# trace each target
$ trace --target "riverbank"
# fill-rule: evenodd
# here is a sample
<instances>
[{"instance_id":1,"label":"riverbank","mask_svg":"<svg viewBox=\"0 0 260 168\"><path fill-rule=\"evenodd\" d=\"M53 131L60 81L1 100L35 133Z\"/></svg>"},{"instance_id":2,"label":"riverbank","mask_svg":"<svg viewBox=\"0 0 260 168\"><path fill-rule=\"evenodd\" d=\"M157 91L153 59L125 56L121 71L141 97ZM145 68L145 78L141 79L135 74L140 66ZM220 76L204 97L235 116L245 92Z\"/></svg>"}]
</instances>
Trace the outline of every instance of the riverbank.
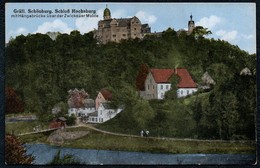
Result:
<instances>
[{"instance_id":1,"label":"riverbank","mask_svg":"<svg viewBox=\"0 0 260 168\"><path fill-rule=\"evenodd\" d=\"M254 141L208 141L191 140L179 139L165 139L138 137L112 135L85 127L77 127L73 128L67 128L66 132L85 131L90 132L86 135L77 139L71 140L65 140L61 146L66 147L84 149L110 150L121 151L146 152L153 153L159 153L182 154L201 154L199 153L208 154L255 154L256 149ZM22 142L31 143L41 143L50 144L47 140L50 134L51 133L40 133L38 134L21 136Z\"/></svg>"}]
</instances>

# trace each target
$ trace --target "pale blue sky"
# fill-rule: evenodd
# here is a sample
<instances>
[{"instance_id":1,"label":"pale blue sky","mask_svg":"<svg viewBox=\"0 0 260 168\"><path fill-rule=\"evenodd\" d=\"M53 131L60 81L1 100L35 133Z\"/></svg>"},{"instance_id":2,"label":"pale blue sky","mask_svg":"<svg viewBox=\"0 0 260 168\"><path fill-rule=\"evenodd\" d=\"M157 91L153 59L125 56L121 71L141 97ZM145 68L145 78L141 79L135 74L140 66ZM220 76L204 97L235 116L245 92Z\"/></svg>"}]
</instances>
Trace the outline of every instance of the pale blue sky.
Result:
<instances>
[{"instance_id":1,"label":"pale blue sky","mask_svg":"<svg viewBox=\"0 0 260 168\"><path fill-rule=\"evenodd\" d=\"M112 18L123 18L136 16L140 19L142 23L148 23L151 27L152 32L159 32L165 30L169 27L173 28L176 30L183 29L187 29L187 25L190 18L190 14L192 13L195 24L209 28L213 34L209 36L209 38L222 39L239 46L243 50L252 53L256 53L256 8L254 3L6 3L6 42L12 37L22 34L34 33L36 32L45 33L49 31L58 31L64 33L68 33L72 30L79 30L82 34L90 31L97 27L97 22L103 18L103 11L107 5L111 12ZM97 10L99 17L89 18L11 18L14 9L39 9L49 10L62 9L80 9Z\"/></svg>"}]
</instances>

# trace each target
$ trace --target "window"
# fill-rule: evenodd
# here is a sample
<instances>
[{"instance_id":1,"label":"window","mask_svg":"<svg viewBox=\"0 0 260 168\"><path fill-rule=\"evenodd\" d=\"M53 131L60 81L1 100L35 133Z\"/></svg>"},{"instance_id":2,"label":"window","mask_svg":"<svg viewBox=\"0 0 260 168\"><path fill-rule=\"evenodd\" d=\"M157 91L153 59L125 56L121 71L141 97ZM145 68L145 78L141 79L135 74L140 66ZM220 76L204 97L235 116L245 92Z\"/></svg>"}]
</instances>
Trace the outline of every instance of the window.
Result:
<instances>
[{"instance_id":1,"label":"window","mask_svg":"<svg viewBox=\"0 0 260 168\"><path fill-rule=\"evenodd\" d=\"M127 34L122 34L123 37L127 36L125 35Z\"/></svg>"},{"instance_id":2,"label":"window","mask_svg":"<svg viewBox=\"0 0 260 168\"><path fill-rule=\"evenodd\" d=\"M187 94L189 94L189 90L187 90Z\"/></svg>"},{"instance_id":3,"label":"window","mask_svg":"<svg viewBox=\"0 0 260 168\"><path fill-rule=\"evenodd\" d=\"M163 89L163 85L161 85L161 91Z\"/></svg>"},{"instance_id":4,"label":"window","mask_svg":"<svg viewBox=\"0 0 260 168\"><path fill-rule=\"evenodd\" d=\"M136 28L133 29L136 30Z\"/></svg>"},{"instance_id":5,"label":"window","mask_svg":"<svg viewBox=\"0 0 260 168\"><path fill-rule=\"evenodd\" d=\"M100 110L101 116L102 114L102 110Z\"/></svg>"},{"instance_id":6,"label":"window","mask_svg":"<svg viewBox=\"0 0 260 168\"><path fill-rule=\"evenodd\" d=\"M116 37L115 33L113 36L114 37Z\"/></svg>"},{"instance_id":7,"label":"window","mask_svg":"<svg viewBox=\"0 0 260 168\"><path fill-rule=\"evenodd\" d=\"M167 85L166 85L166 86L167 91L169 86Z\"/></svg>"},{"instance_id":8,"label":"window","mask_svg":"<svg viewBox=\"0 0 260 168\"><path fill-rule=\"evenodd\" d=\"M183 90L181 90L181 96L183 94Z\"/></svg>"},{"instance_id":9,"label":"window","mask_svg":"<svg viewBox=\"0 0 260 168\"><path fill-rule=\"evenodd\" d=\"M153 86L153 91L154 89L154 84Z\"/></svg>"},{"instance_id":10,"label":"window","mask_svg":"<svg viewBox=\"0 0 260 168\"><path fill-rule=\"evenodd\" d=\"M147 89L149 90L149 85L147 85Z\"/></svg>"}]
</instances>

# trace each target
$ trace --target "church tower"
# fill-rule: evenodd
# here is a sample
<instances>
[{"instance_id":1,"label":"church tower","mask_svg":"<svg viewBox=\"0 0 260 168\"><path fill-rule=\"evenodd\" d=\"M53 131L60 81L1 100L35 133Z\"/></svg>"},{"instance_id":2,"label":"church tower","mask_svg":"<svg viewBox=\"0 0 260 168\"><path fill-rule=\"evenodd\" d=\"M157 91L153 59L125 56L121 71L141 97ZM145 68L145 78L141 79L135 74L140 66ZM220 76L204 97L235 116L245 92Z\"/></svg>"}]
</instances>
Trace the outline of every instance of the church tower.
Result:
<instances>
[{"instance_id":1,"label":"church tower","mask_svg":"<svg viewBox=\"0 0 260 168\"><path fill-rule=\"evenodd\" d=\"M107 4L103 14L103 18L104 20L108 20L111 19L111 13L109 9L107 8Z\"/></svg>"},{"instance_id":2,"label":"church tower","mask_svg":"<svg viewBox=\"0 0 260 168\"><path fill-rule=\"evenodd\" d=\"M192 19L192 15L190 15L190 21L188 23L188 32L191 33L195 27L195 24L193 20Z\"/></svg>"}]
</instances>

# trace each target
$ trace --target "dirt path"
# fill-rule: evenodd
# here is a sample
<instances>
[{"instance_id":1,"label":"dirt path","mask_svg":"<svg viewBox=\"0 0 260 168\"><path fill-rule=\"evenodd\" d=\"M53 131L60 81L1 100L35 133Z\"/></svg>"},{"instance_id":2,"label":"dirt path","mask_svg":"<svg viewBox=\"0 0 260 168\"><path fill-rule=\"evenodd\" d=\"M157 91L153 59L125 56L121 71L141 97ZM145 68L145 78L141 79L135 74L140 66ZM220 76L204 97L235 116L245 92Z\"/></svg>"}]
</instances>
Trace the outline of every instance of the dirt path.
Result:
<instances>
[{"instance_id":1,"label":"dirt path","mask_svg":"<svg viewBox=\"0 0 260 168\"><path fill-rule=\"evenodd\" d=\"M85 127L86 127L93 130L104 133L112 135L127 137L142 138L154 139L163 140L167 140L171 141L169 140L176 141L185 141L202 142L227 142L231 143L244 142L250 142L248 141L244 141L240 140L242 141L235 140L231 141L232 140L201 140L197 139L183 138L177 138L161 137L151 137L153 136L147 137L143 137L135 135L126 134L111 132L102 130L95 127L89 124L83 124L78 127L82 126Z\"/></svg>"},{"instance_id":2,"label":"dirt path","mask_svg":"<svg viewBox=\"0 0 260 168\"><path fill-rule=\"evenodd\" d=\"M57 130L59 128L54 128L50 129L46 129L38 131L30 132L18 134L18 136L28 135L32 134L43 133L41 132L46 132L54 130Z\"/></svg>"},{"instance_id":3,"label":"dirt path","mask_svg":"<svg viewBox=\"0 0 260 168\"><path fill-rule=\"evenodd\" d=\"M236 143L240 142L243 143L248 142L250 141L242 140L208 140L203 140L187 138L178 138L160 137L151 137L153 136L147 137L143 137L135 135L119 133L111 132L102 130L95 127L90 124L86 124L80 123L78 125L72 126L68 126L65 128L73 128L82 127L86 127L93 130L103 133L111 135L127 137L140 138L153 139L164 140L181 141L185 141L202 142L219 142ZM50 131L58 129L56 128L54 129L48 129L35 132L31 132L20 134L17 135L21 136L26 135L33 134Z\"/></svg>"}]
</instances>

